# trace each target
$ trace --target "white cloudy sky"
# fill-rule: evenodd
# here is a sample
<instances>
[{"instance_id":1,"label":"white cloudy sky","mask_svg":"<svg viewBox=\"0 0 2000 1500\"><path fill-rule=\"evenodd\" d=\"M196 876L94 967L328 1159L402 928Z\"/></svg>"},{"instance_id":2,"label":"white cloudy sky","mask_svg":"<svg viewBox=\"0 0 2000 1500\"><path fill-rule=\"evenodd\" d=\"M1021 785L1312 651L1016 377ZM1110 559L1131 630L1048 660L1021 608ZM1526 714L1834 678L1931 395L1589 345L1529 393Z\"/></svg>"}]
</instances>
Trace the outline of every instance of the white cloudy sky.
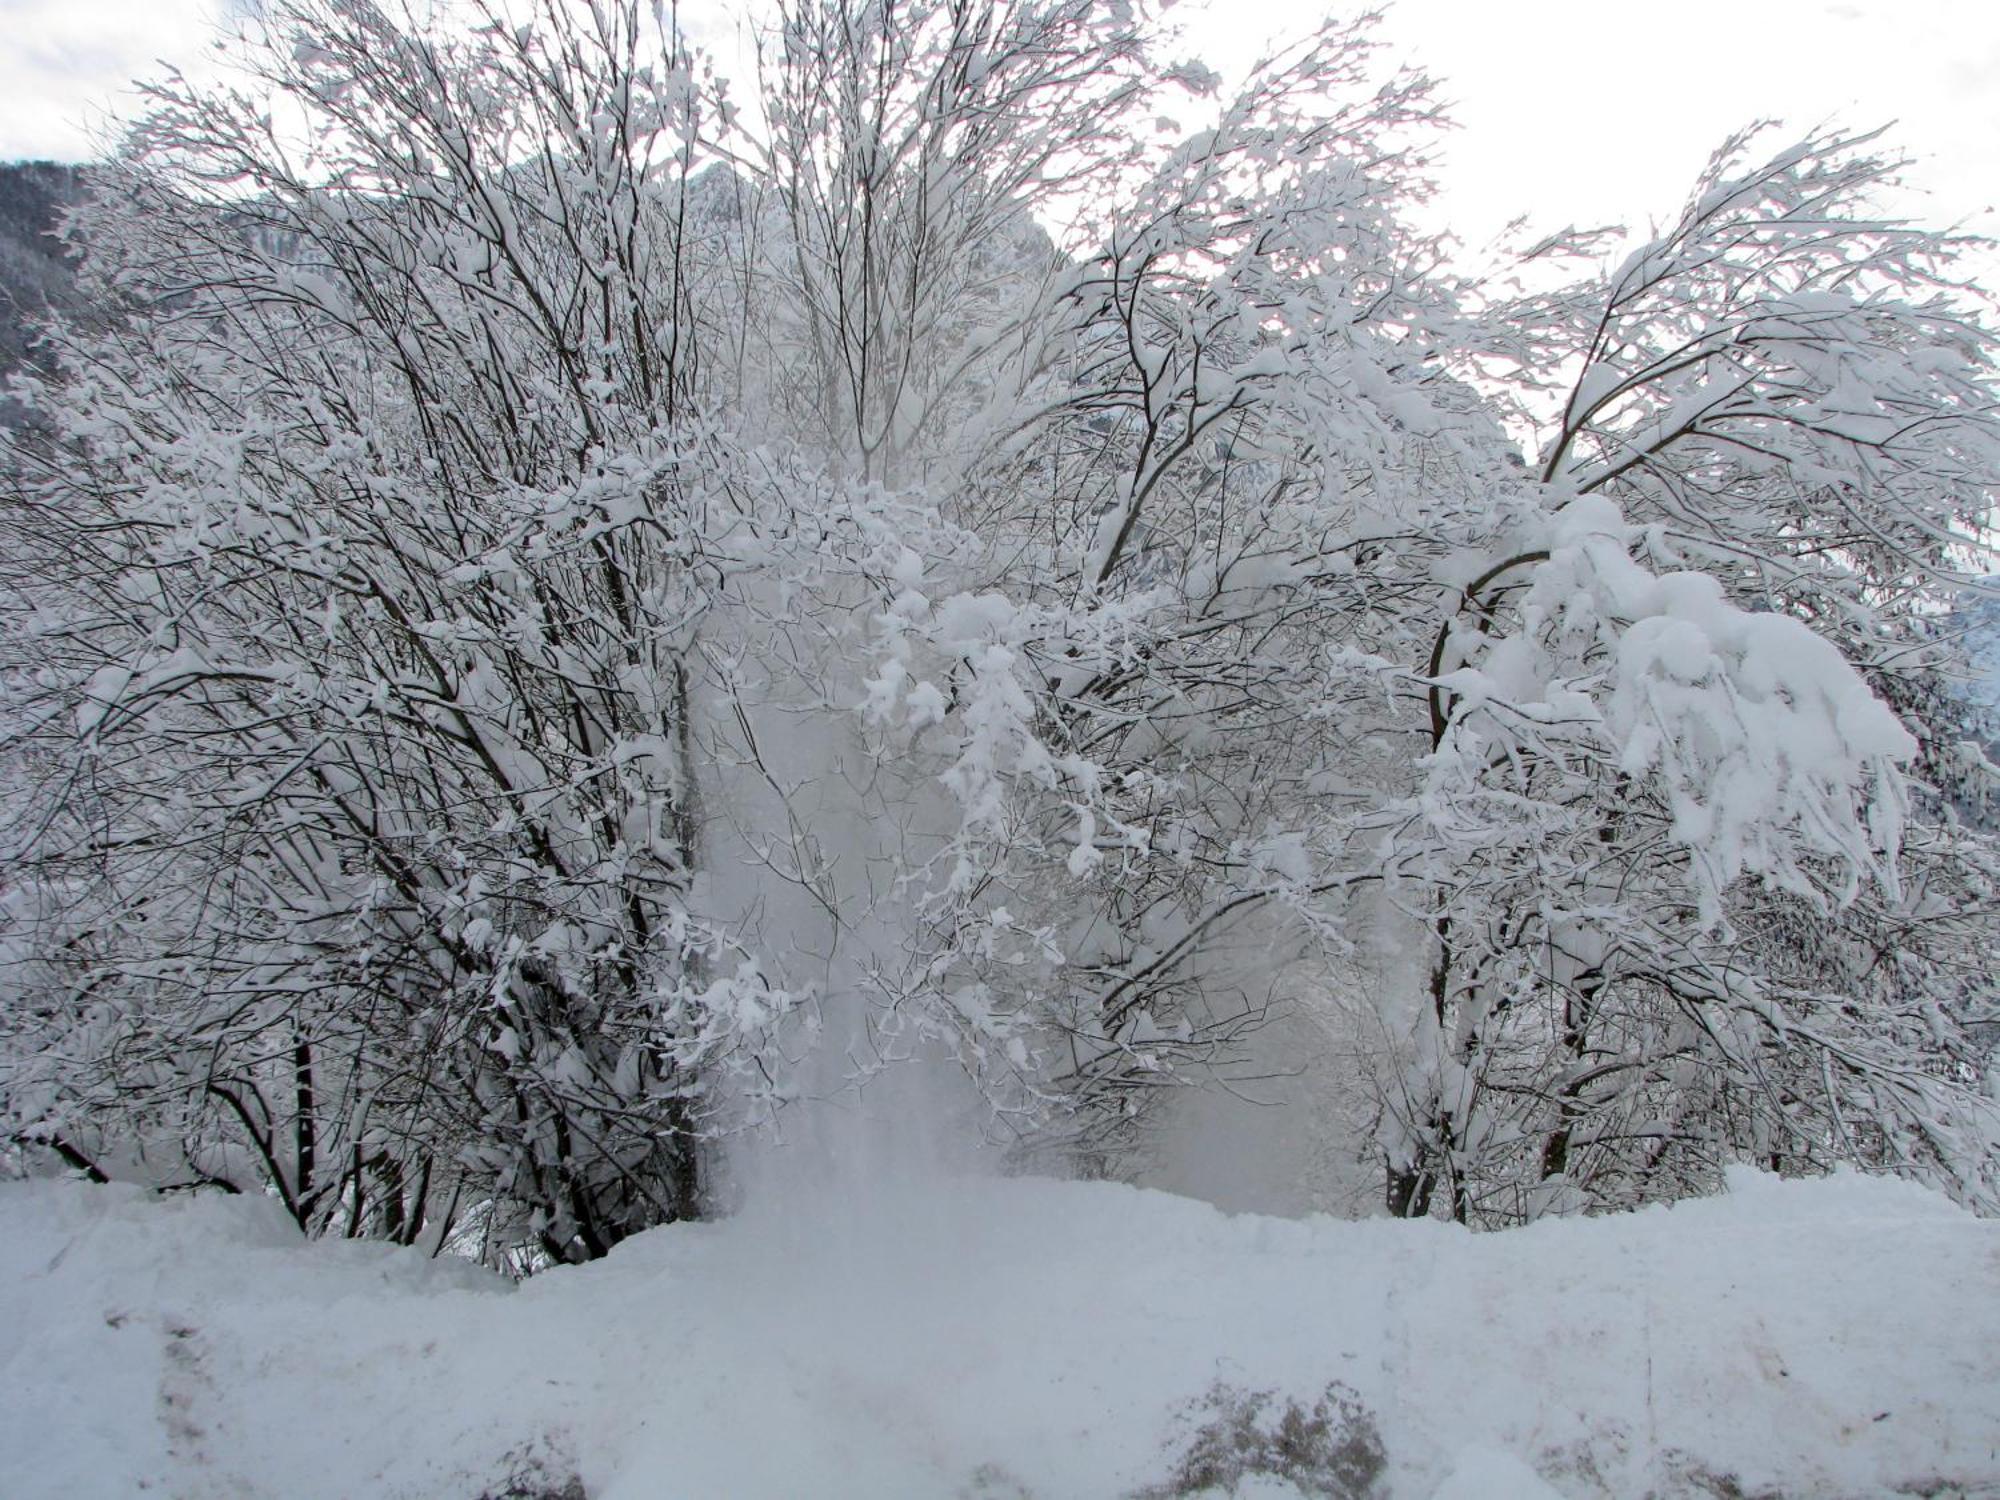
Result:
<instances>
[{"instance_id":1,"label":"white cloudy sky","mask_svg":"<svg viewBox=\"0 0 2000 1500\"><path fill-rule=\"evenodd\" d=\"M1383 29L1394 48L1444 78L1462 129L1449 143L1446 210L1465 239L1482 240L1508 218L1524 213L1540 226L1620 220L1638 225L1671 214L1686 184L1724 133L1755 118L1777 116L1800 128L1830 120L1857 126L1899 121L1895 141L1919 159L1911 180L1926 191L1903 211L2000 235L2000 3L1991 0L1498 0L1400 0ZM88 156L109 112L130 108L129 79L157 71L162 59L195 68L231 9L247 0L0 0L0 158ZM1327 8L1310 0L1185 0L1173 13L1188 25L1190 46L1225 72L1246 63L1263 37L1308 25Z\"/></svg>"}]
</instances>

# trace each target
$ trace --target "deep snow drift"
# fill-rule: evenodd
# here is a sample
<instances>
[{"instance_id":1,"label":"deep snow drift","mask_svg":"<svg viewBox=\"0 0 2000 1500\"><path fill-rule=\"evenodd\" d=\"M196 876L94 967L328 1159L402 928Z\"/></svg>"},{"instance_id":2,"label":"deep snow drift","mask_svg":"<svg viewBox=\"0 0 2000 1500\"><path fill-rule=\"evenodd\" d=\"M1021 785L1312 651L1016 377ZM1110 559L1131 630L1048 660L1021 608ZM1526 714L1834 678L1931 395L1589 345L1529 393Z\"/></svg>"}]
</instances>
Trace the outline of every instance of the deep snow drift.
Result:
<instances>
[{"instance_id":1,"label":"deep snow drift","mask_svg":"<svg viewBox=\"0 0 2000 1500\"><path fill-rule=\"evenodd\" d=\"M0 1183L0 1496L352 1496L383 1500L579 1494L602 1500L672 1497L1100 1497L1189 1493L1205 1478L1245 1496L1360 1493L1400 1497L2000 1494L2000 1230L1911 1185L1854 1177L1790 1183L1744 1171L1719 1200L1478 1237L1443 1225L1228 1217L1194 1201L1107 1185L958 1180L862 1194L824 1190L810 1202L646 1234L595 1267L552 1272L515 1289L472 1268L366 1244L302 1244L270 1204L213 1198L160 1202L126 1189L50 1183Z\"/></svg>"}]
</instances>

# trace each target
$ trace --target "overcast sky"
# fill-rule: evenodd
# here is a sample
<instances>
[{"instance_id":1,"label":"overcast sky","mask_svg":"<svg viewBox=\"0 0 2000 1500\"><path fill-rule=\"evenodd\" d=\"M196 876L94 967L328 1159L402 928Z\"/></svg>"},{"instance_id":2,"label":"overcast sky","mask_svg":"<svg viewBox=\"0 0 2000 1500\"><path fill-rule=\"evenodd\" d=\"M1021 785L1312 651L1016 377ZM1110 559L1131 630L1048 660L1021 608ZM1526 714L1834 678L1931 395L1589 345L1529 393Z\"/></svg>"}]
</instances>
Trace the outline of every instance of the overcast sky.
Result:
<instances>
[{"instance_id":1,"label":"overcast sky","mask_svg":"<svg viewBox=\"0 0 2000 1500\"><path fill-rule=\"evenodd\" d=\"M1447 215L1465 240L1481 242L1508 219L1525 212L1539 228L1619 220L1637 227L1672 215L1688 182L1725 133L1755 118L1781 117L1800 130L1829 120L1857 127L1899 121L1893 139L1919 160L1910 177L1926 194L1900 207L1915 217L2000 233L2000 6L1995 0L1677 0L1652 4L1610 0L1404 0L1391 11L1383 32L1396 51L1441 76L1462 128L1450 141L1444 176ZM0 0L0 157L86 158L111 112L130 109L129 79L157 72L162 59L196 69L238 0ZM1185 0L1173 13L1189 27L1192 49L1227 73L1247 63L1263 36L1308 27L1327 7L1304 0Z\"/></svg>"}]
</instances>

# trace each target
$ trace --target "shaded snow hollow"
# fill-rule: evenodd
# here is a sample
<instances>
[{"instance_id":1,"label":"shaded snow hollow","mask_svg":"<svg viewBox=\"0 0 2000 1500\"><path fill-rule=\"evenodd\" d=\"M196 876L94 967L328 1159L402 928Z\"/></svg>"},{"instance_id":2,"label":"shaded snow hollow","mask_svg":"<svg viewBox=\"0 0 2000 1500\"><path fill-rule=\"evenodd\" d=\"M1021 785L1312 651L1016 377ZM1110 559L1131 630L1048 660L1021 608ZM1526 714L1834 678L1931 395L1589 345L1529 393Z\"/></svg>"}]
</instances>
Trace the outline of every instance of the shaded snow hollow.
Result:
<instances>
[{"instance_id":1,"label":"shaded snow hollow","mask_svg":"<svg viewBox=\"0 0 2000 1500\"><path fill-rule=\"evenodd\" d=\"M0 1183L0 1494L13 1499L147 1495L425 1500L565 1493L600 1500L952 1497L1041 1500L1188 1493L1201 1428L1233 1408L1270 1427L1289 1400L1306 1412L1329 1391L1371 1412L1385 1462L1364 1494L1393 1497L2000 1495L2000 1230L1911 1185L1854 1176L1791 1183L1743 1171L1723 1198L1478 1237L1445 1225L1228 1217L1194 1201L1115 1186L1026 1180L927 1182L647 1233L601 1263L510 1286L467 1266L362 1243L302 1243L270 1204L213 1198L159 1202L131 1190L62 1183ZM1270 1497L1343 1492L1283 1477L1275 1461L1242 1465L1211 1493Z\"/></svg>"}]
</instances>

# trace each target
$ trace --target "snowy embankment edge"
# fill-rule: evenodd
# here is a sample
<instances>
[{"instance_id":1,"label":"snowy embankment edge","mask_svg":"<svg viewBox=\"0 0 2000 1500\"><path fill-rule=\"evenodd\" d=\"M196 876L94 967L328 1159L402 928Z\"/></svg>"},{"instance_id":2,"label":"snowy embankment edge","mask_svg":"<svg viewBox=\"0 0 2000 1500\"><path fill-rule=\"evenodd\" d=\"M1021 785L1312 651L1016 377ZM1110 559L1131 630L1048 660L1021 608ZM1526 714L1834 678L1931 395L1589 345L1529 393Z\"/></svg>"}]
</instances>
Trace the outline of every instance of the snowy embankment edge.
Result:
<instances>
[{"instance_id":1,"label":"snowy embankment edge","mask_svg":"<svg viewBox=\"0 0 2000 1500\"><path fill-rule=\"evenodd\" d=\"M13 1497L172 1494L477 1498L525 1475L579 1480L591 1500L671 1496L1107 1496L1172 1493L1177 1461L1203 1422L1271 1392L1260 1418L1337 1393L1367 1414L1384 1456L1379 1492L1392 1496L2000 1493L2000 1229L1913 1185L1851 1174L1800 1183L1741 1170L1723 1196L1629 1214L1476 1236L1447 1225L1235 1217L1155 1191L1028 1179L927 1181L822 1192L712 1223L649 1232L593 1267L554 1271L516 1288L467 1265L357 1242L303 1243L272 1204L53 1182L0 1187L0 1491ZM1265 1494L1301 1493L1254 1469Z\"/></svg>"}]
</instances>

